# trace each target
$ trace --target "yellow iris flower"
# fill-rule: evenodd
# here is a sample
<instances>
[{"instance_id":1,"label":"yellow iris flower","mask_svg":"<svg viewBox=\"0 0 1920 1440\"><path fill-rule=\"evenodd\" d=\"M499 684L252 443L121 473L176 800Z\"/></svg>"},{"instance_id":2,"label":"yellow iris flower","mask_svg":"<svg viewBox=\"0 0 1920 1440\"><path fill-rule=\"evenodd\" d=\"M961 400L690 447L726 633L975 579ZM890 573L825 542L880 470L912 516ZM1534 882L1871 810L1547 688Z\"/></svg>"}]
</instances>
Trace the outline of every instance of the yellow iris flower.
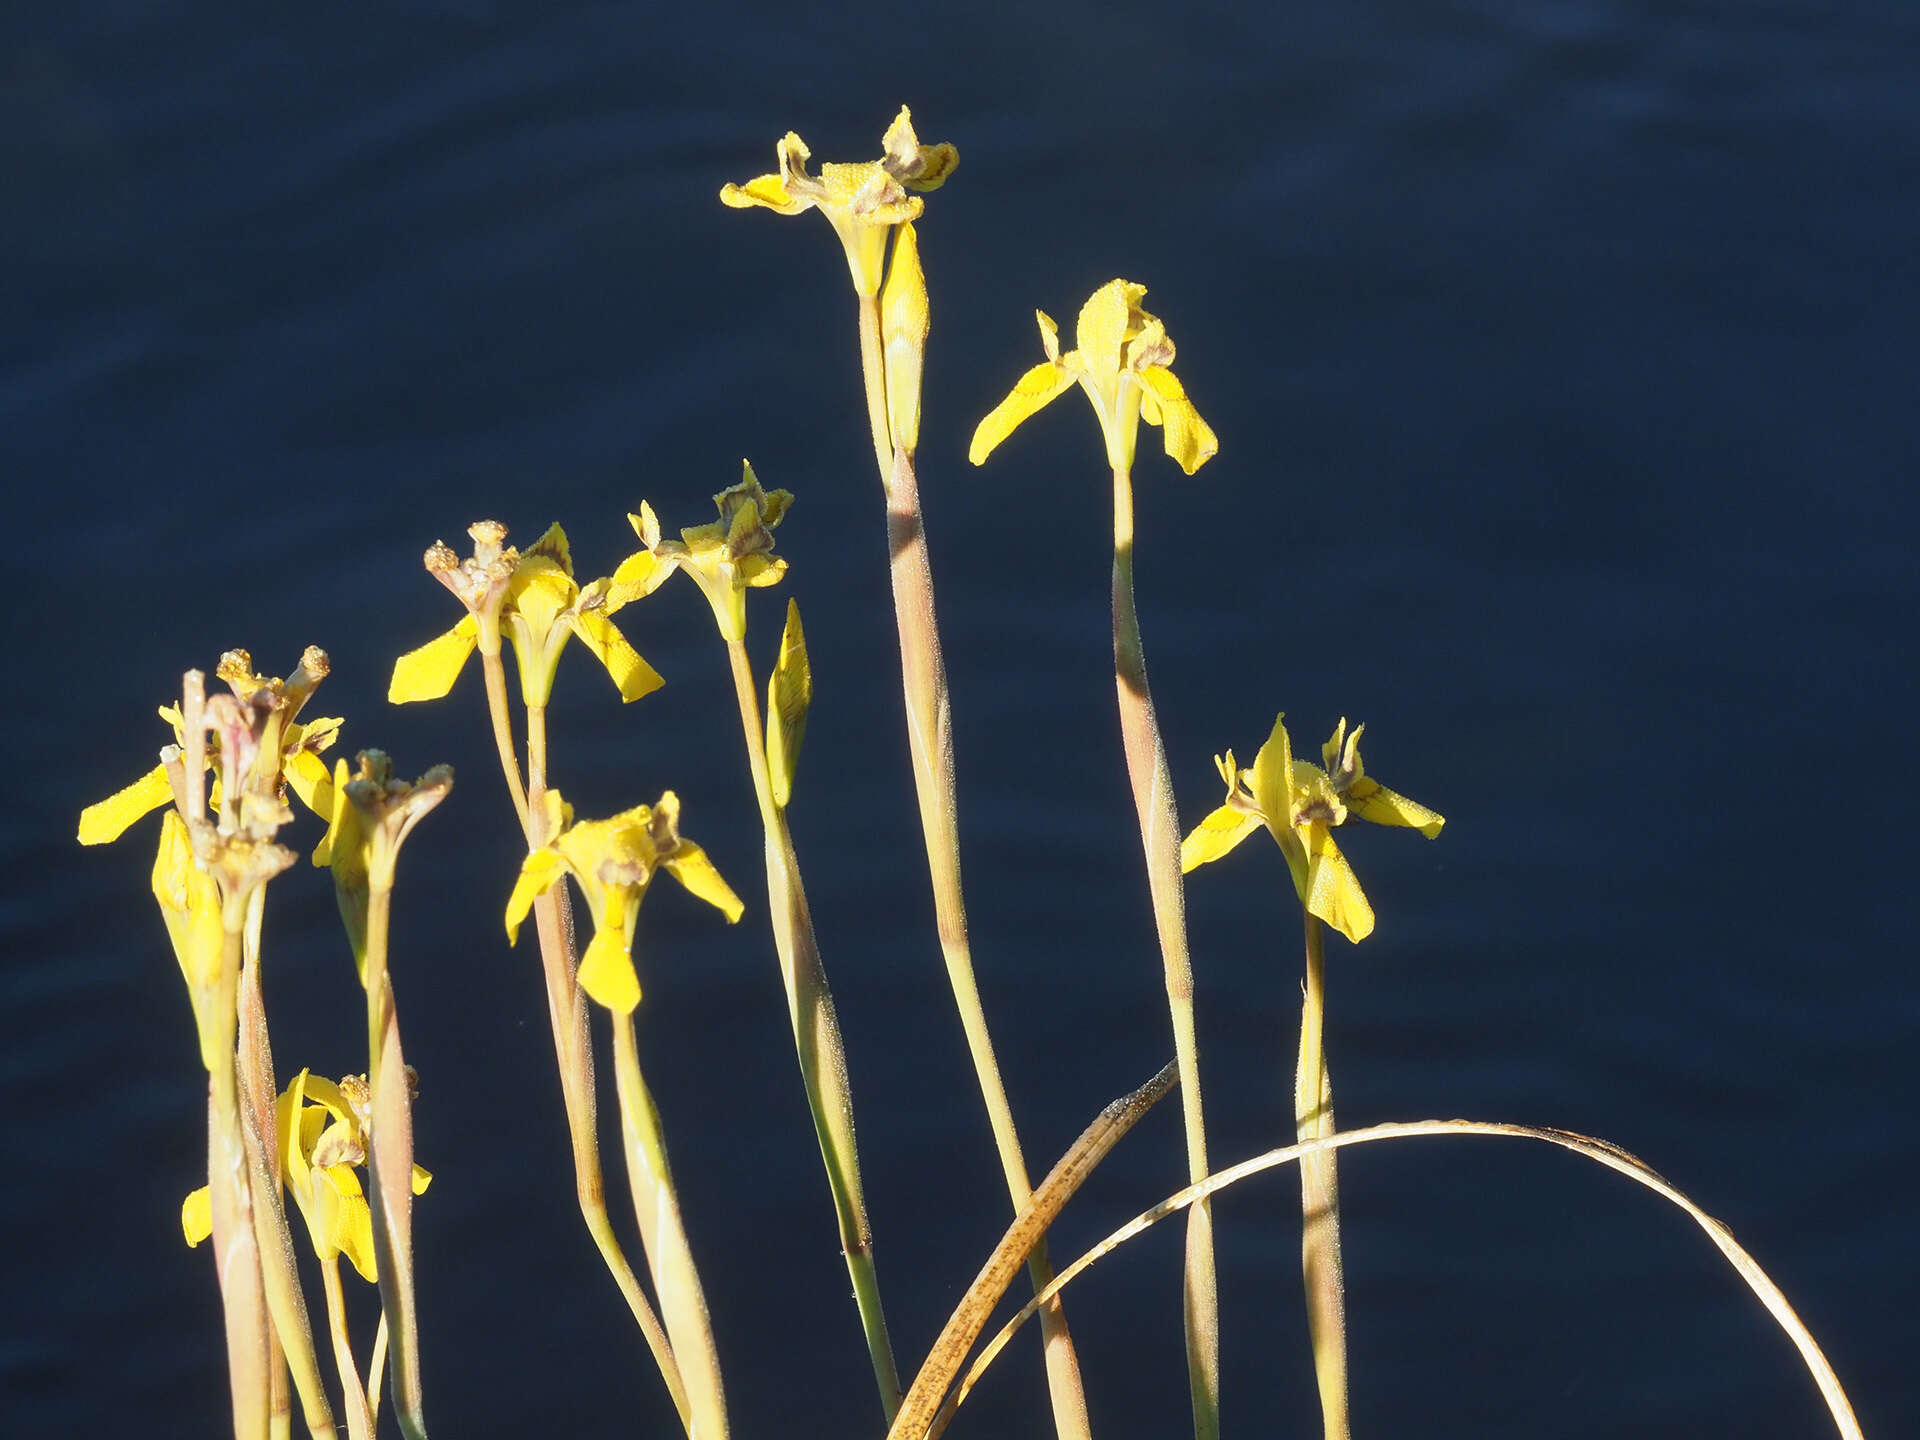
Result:
<instances>
[{"instance_id":1,"label":"yellow iris flower","mask_svg":"<svg viewBox=\"0 0 1920 1440\"><path fill-rule=\"evenodd\" d=\"M670 790L653 806L641 805L605 820L574 822L573 811L556 789L543 792L548 843L527 855L507 907L505 921L510 942L514 942L535 898L572 873L588 903L596 930L578 968L578 982L590 997L618 1014L631 1014L642 995L630 952L639 907L657 871L665 869L693 894L720 909L730 922L737 921L745 908L700 847L678 834L679 801Z\"/></svg>"},{"instance_id":2,"label":"yellow iris flower","mask_svg":"<svg viewBox=\"0 0 1920 1440\"><path fill-rule=\"evenodd\" d=\"M319 756L335 742L343 721L337 717L287 724L280 733L280 777L308 809L325 819L330 817L332 802L330 771ZM85 846L112 842L145 815L175 800L164 757L162 763L108 798L87 807L80 816L77 839ZM287 700L297 710L327 671L325 652L309 650L296 674L285 681L254 674L248 651L237 649L224 654L217 672L243 701L263 688ZM185 747L184 719L178 706L160 706L157 714L173 728L177 747ZM220 751L217 731L206 738L207 769L217 769Z\"/></svg>"},{"instance_id":3,"label":"yellow iris flower","mask_svg":"<svg viewBox=\"0 0 1920 1440\"><path fill-rule=\"evenodd\" d=\"M285 1181L305 1221L316 1256L325 1261L344 1255L367 1282L378 1282L369 1206L355 1169L366 1162L371 1097L364 1076L345 1075L338 1085L303 1069L278 1098L276 1112ZM182 1228L188 1246L196 1246L211 1233L210 1190L203 1186L188 1196L182 1206ZM415 1164L410 1180L413 1194L424 1194L433 1176Z\"/></svg>"},{"instance_id":4,"label":"yellow iris flower","mask_svg":"<svg viewBox=\"0 0 1920 1440\"><path fill-rule=\"evenodd\" d=\"M979 423L969 448L969 460L977 466L1024 421L1077 382L1088 397L1101 424L1111 467L1129 471L1135 456L1138 419L1163 427L1165 450L1190 475L1218 451L1217 437L1201 418L1170 369L1176 353L1161 321L1139 307L1147 288L1116 278L1093 294L1079 312L1075 351L1060 353L1057 324L1043 311L1035 311L1047 360L1024 374L1006 398Z\"/></svg>"},{"instance_id":5,"label":"yellow iris flower","mask_svg":"<svg viewBox=\"0 0 1920 1440\"><path fill-rule=\"evenodd\" d=\"M621 603L653 593L677 568L691 575L708 599L723 638L731 642L745 639L744 588L775 585L786 572L786 561L774 555L773 529L779 525L794 499L788 490L763 491L750 463L743 461L744 480L713 497L720 516L717 522L681 530L680 541L663 540L657 517L646 502L628 519L646 548L633 554L614 571L611 594Z\"/></svg>"},{"instance_id":6,"label":"yellow iris flower","mask_svg":"<svg viewBox=\"0 0 1920 1440\"><path fill-rule=\"evenodd\" d=\"M790 132L776 145L778 172L722 188L720 199L733 208L765 207L787 216L817 208L829 221L843 244L856 290L864 298L880 293L887 238L893 227L919 219L925 203L910 191L932 191L942 185L959 163L956 148L952 144L921 145L913 129L909 109L904 106L883 137L883 157L876 162L824 164L817 178L805 169L812 152L796 133Z\"/></svg>"},{"instance_id":7,"label":"yellow iris flower","mask_svg":"<svg viewBox=\"0 0 1920 1440\"><path fill-rule=\"evenodd\" d=\"M1374 928L1374 914L1347 861L1332 838L1332 830L1352 817L1383 825L1417 828L1429 839L1436 837L1444 824L1443 816L1386 788L1365 774L1358 748L1363 725L1348 732L1344 717L1322 751L1324 766L1293 758L1282 714L1249 770L1237 768L1232 751L1215 761L1228 787L1227 801L1201 821L1181 844L1182 872L1223 857L1263 823L1285 854L1299 896L1309 912L1357 943Z\"/></svg>"},{"instance_id":8,"label":"yellow iris flower","mask_svg":"<svg viewBox=\"0 0 1920 1440\"><path fill-rule=\"evenodd\" d=\"M560 655L570 638L578 637L607 670L625 702L635 700L662 686L662 679L629 644L610 616L634 596L616 592L611 579L599 579L583 587L575 581L566 533L557 523L524 553L498 546L505 530L490 522L475 527L475 559L462 563L448 546L438 544L426 553L426 566L469 606L469 613L451 630L396 660L388 697L393 704L440 698L447 694L479 640L484 624L493 623L513 644L525 704L546 706ZM463 584L469 576L502 571L511 568L503 587Z\"/></svg>"}]
</instances>

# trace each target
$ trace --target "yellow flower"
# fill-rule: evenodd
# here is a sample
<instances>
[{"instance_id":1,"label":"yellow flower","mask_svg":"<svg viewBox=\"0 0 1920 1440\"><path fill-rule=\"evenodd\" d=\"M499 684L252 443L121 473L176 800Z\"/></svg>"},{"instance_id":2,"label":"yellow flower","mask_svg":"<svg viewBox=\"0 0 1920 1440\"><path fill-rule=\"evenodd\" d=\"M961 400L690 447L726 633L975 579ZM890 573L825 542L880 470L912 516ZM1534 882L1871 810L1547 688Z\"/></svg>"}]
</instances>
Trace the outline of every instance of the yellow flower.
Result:
<instances>
[{"instance_id":1,"label":"yellow flower","mask_svg":"<svg viewBox=\"0 0 1920 1440\"><path fill-rule=\"evenodd\" d=\"M797 134L790 132L776 145L778 172L760 176L743 185L729 184L721 190L721 201L734 208L761 206L789 216L815 207L830 221L843 244L856 290L860 296L875 296L880 289L887 236L893 227L919 219L925 203L907 191L931 191L943 184L958 164L957 150L949 143L921 146L913 129L909 109L904 105L883 138L883 156L879 161L853 164L824 163L817 178L806 172L811 152Z\"/></svg>"},{"instance_id":2,"label":"yellow flower","mask_svg":"<svg viewBox=\"0 0 1920 1440\"><path fill-rule=\"evenodd\" d=\"M617 568L612 580L612 595L622 603L653 593L677 568L686 571L706 594L723 637L730 641L745 639L744 588L775 585L786 572L786 561L773 555L773 529L778 526L794 499L788 490L763 491L749 462L743 461L744 480L713 497L720 516L718 522L682 530L679 541L663 540L657 518L647 502L627 518L646 548L632 555Z\"/></svg>"},{"instance_id":3,"label":"yellow flower","mask_svg":"<svg viewBox=\"0 0 1920 1440\"><path fill-rule=\"evenodd\" d=\"M182 710L168 704L157 712L173 729L176 743L162 752L162 763L113 795L84 809L80 818L77 838L83 846L112 842L146 814L176 799L168 773L168 760L178 756L186 740ZM287 724L279 731L278 775L310 811L326 819L333 806L327 765L319 757L336 739L343 720L336 717ZM293 676L283 680L255 675L249 653L241 648L224 653L217 673L243 702L263 691L287 708L290 721L329 670L325 652L311 646ZM207 768L215 770L221 753L217 730L207 737Z\"/></svg>"},{"instance_id":4,"label":"yellow flower","mask_svg":"<svg viewBox=\"0 0 1920 1440\"><path fill-rule=\"evenodd\" d=\"M1207 816L1183 841L1181 855L1183 872L1224 856L1264 823L1286 857L1299 896L1309 912L1357 943L1373 930L1374 914L1354 874L1332 838L1331 830L1353 817L1379 824L1417 828L1429 839L1438 835L1445 820L1437 813L1382 786L1365 774L1357 748L1364 725L1349 732L1344 717L1323 749L1323 766L1293 758L1282 714L1249 770L1237 768L1232 751L1215 761L1228 787L1227 802Z\"/></svg>"},{"instance_id":5,"label":"yellow flower","mask_svg":"<svg viewBox=\"0 0 1920 1440\"><path fill-rule=\"evenodd\" d=\"M571 872L586 898L596 931L580 963L577 980L590 997L617 1013L630 1014L642 994L631 956L631 945L641 901L658 870L664 869L695 895L722 910L731 924L743 914L743 905L698 846L678 835L679 801L668 790L654 806L641 805L606 820L574 822L572 809L556 789L544 792L547 843L527 856L506 909L506 930L512 943L536 898Z\"/></svg>"},{"instance_id":6,"label":"yellow flower","mask_svg":"<svg viewBox=\"0 0 1920 1440\"><path fill-rule=\"evenodd\" d=\"M305 1221L314 1251L322 1261L345 1255L362 1277L372 1284L378 1280L369 1206L355 1169L366 1162L371 1099L364 1076L345 1075L338 1085L303 1069L278 1098L276 1114L285 1180ZM195 1247L211 1232L210 1191L204 1186L187 1197L182 1210L182 1228L188 1244ZM433 1177L415 1164L410 1185L415 1196L424 1193Z\"/></svg>"},{"instance_id":7,"label":"yellow flower","mask_svg":"<svg viewBox=\"0 0 1920 1440\"><path fill-rule=\"evenodd\" d=\"M492 521L473 526L475 557L462 563L449 547L438 543L426 553L425 566L463 601L469 612L453 629L396 660L388 697L393 704L440 698L449 691L465 662L490 626L512 641L526 705L547 705L559 658L569 639L577 636L606 669L626 702L658 690L664 681L631 646L610 617L633 596L615 593L611 579L599 579L582 588L574 579L567 536L557 523L525 553L500 546L506 531Z\"/></svg>"},{"instance_id":8,"label":"yellow flower","mask_svg":"<svg viewBox=\"0 0 1920 1440\"><path fill-rule=\"evenodd\" d=\"M978 466L1021 423L1077 381L1091 402L1102 427L1110 466L1129 470L1134 460L1138 418L1164 428L1165 451L1190 475L1217 452L1217 438L1197 412L1169 368L1176 352L1160 321L1139 307L1147 288L1117 278L1094 293L1080 311L1076 332L1077 350L1060 354L1057 324L1044 312L1036 311L1047 361L1024 374L1011 392L977 427L968 456Z\"/></svg>"}]
</instances>

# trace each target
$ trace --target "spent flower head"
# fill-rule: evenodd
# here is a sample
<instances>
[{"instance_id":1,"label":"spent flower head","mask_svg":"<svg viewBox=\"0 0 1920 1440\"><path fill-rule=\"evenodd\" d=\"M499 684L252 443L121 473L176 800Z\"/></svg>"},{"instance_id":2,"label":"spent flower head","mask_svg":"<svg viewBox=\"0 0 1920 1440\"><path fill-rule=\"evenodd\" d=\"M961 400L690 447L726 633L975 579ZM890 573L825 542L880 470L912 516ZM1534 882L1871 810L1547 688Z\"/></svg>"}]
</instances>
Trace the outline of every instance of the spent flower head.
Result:
<instances>
[{"instance_id":1,"label":"spent flower head","mask_svg":"<svg viewBox=\"0 0 1920 1440\"><path fill-rule=\"evenodd\" d=\"M978 424L968 456L977 466L1024 421L1077 382L1092 405L1103 431L1109 464L1120 471L1130 469L1135 456L1138 419L1163 428L1166 452L1190 475L1217 452L1217 437L1201 418L1170 369L1176 351L1161 321L1139 307L1147 287L1116 278L1093 294L1079 312L1075 350L1061 354L1056 323L1043 311L1035 311L1047 360L1022 376L1008 396Z\"/></svg>"},{"instance_id":2,"label":"spent flower head","mask_svg":"<svg viewBox=\"0 0 1920 1440\"><path fill-rule=\"evenodd\" d=\"M596 931L578 966L578 982L590 997L617 1013L630 1014L642 996L630 950L640 905L657 871L665 869L693 894L722 910L730 923L737 921L745 908L700 847L678 834L679 801L672 791L665 792L657 804L638 806L605 820L575 822L572 809L556 789L544 792L546 843L527 855L507 906L505 924L512 943L535 900L568 874L573 875L588 903Z\"/></svg>"},{"instance_id":3,"label":"spent flower head","mask_svg":"<svg viewBox=\"0 0 1920 1440\"><path fill-rule=\"evenodd\" d=\"M777 171L740 184L727 184L719 195L724 203L735 208L764 207L786 216L816 208L828 219L843 244L856 291L865 298L879 294L888 236L894 227L919 219L925 203L910 191L930 192L943 184L958 164L957 150L949 143L922 146L913 130L909 108L903 106L884 136L882 159L868 163L824 163L817 178L806 170L812 152L795 132L789 132L776 144Z\"/></svg>"},{"instance_id":4,"label":"spent flower head","mask_svg":"<svg viewBox=\"0 0 1920 1440\"><path fill-rule=\"evenodd\" d=\"M1214 760L1228 788L1226 802L1207 816L1183 841L1181 855L1183 872L1222 857L1264 824L1285 855L1298 895L1309 912L1357 943L1374 928L1374 911L1330 832L1351 818L1420 830L1427 838L1437 837L1445 821L1440 814L1382 786L1365 773L1358 750L1363 725L1348 731L1344 716L1323 749L1323 765L1293 758L1282 714L1249 770L1237 767L1232 750Z\"/></svg>"},{"instance_id":5,"label":"spent flower head","mask_svg":"<svg viewBox=\"0 0 1920 1440\"><path fill-rule=\"evenodd\" d=\"M786 572L786 561L774 555L773 529L780 525L794 497L786 490L763 491L750 463L743 460L743 481L712 497L720 515L717 522L681 530L679 540L663 539L657 517L646 502L628 519L645 547L627 558L614 572L611 594L622 603L652 593L678 568L692 577L708 600L723 638L731 642L745 639L744 589L776 584Z\"/></svg>"},{"instance_id":6,"label":"spent flower head","mask_svg":"<svg viewBox=\"0 0 1920 1440\"><path fill-rule=\"evenodd\" d=\"M450 630L396 660L388 695L393 704L444 697L476 646L485 655L498 654L502 633L512 642L526 705L547 705L560 656L570 638L578 638L608 672L624 700L632 701L660 687L663 681L627 641L610 617L632 596L616 594L611 579L598 579L583 587L575 580L566 532L556 523L526 552L502 546L506 531L495 521L470 526L475 553L464 561L439 541L424 556L425 567L461 601L468 613Z\"/></svg>"},{"instance_id":7,"label":"spent flower head","mask_svg":"<svg viewBox=\"0 0 1920 1440\"><path fill-rule=\"evenodd\" d=\"M380 750L366 750L357 755L357 769L350 771L344 759L337 761L333 784L335 802L329 831L312 855L313 865L331 867L335 883L336 898L362 980L366 984L366 935L371 892L391 890L399 849L415 825L450 793L455 775L449 765L435 765L413 783L394 778L390 758Z\"/></svg>"}]
</instances>

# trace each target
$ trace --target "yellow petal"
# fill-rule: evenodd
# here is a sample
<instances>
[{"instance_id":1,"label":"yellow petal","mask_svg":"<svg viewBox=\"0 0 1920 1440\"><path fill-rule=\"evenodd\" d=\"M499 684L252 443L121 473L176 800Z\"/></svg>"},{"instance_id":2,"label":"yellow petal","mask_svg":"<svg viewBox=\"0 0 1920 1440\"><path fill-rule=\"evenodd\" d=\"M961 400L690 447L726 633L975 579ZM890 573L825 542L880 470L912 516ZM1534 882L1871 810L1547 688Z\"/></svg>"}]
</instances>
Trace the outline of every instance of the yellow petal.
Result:
<instances>
[{"instance_id":1,"label":"yellow petal","mask_svg":"<svg viewBox=\"0 0 1920 1440\"><path fill-rule=\"evenodd\" d=\"M1181 866L1183 873L1192 871L1200 865L1219 859L1231 851L1263 824L1260 816L1222 805L1206 816L1181 843Z\"/></svg>"},{"instance_id":2,"label":"yellow petal","mask_svg":"<svg viewBox=\"0 0 1920 1440\"><path fill-rule=\"evenodd\" d=\"M1292 760L1289 737L1284 725L1284 711L1277 716L1269 737L1258 753L1253 767L1245 773L1256 805L1271 824L1284 827L1289 824L1292 813Z\"/></svg>"},{"instance_id":3,"label":"yellow petal","mask_svg":"<svg viewBox=\"0 0 1920 1440\"><path fill-rule=\"evenodd\" d=\"M683 839L677 848L663 860L663 867L678 880L689 892L722 910L730 923L736 922L744 911L743 904L720 875L700 846Z\"/></svg>"},{"instance_id":4,"label":"yellow petal","mask_svg":"<svg viewBox=\"0 0 1920 1440\"><path fill-rule=\"evenodd\" d=\"M574 617L573 628L583 643L603 663L625 702L633 701L661 687L664 681L631 646L616 625L602 614L587 611Z\"/></svg>"},{"instance_id":5,"label":"yellow petal","mask_svg":"<svg viewBox=\"0 0 1920 1440\"><path fill-rule=\"evenodd\" d=\"M284 773L289 785L307 808L315 814L331 819L333 800L331 775L325 762L314 751L302 749L286 757Z\"/></svg>"},{"instance_id":6,"label":"yellow petal","mask_svg":"<svg viewBox=\"0 0 1920 1440\"><path fill-rule=\"evenodd\" d=\"M1437 837L1445 822L1439 813L1382 786L1370 778L1363 777L1352 783L1346 795L1352 812L1367 821L1380 824L1416 828L1428 839Z\"/></svg>"},{"instance_id":7,"label":"yellow petal","mask_svg":"<svg viewBox=\"0 0 1920 1440\"><path fill-rule=\"evenodd\" d=\"M1190 475L1217 452L1217 438L1187 399L1179 381L1165 367L1151 366L1140 372L1141 384L1156 403L1158 414L1143 410L1149 422L1163 425L1165 451Z\"/></svg>"},{"instance_id":8,"label":"yellow petal","mask_svg":"<svg viewBox=\"0 0 1920 1440\"><path fill-rule=\"evenodd\" d=\"M970 462L977 466L1025 420L1051 402L1074 383L1074 376L1060 363L1050 361L1029 369L1019 380L1012 391L977 425L968 453Z\"/></svg>"},{"instance_id":9,"label":"yellow petal","mask_svg":"<svg viewBox=\"0 0 1920 1440\"><path fill-rule=\"evenodd\" d=\"M194 1000L197 1020L202 993L214 984L219 972L223 942L220 895L214 879L195 862L186 826L175 810L163 815L162 829L151 878L152 890L159 905L181 970Z\"/></svg>"},{"instance_id":10,"label":"yellow petal","mask_svg":"<svg viewBox=\"0 0 1920 1440\"><path fill-rule=\"evenodd\" d=\"M388 702L397 704L441 698L447 694L477 641L477 623L471 615L466 615L449 631L424 645L402 656L396 661L389 689Z\"/></svg>"},{"instance_id":11,"label":"yellow petal","mask_svg":"<svg viewBox=\"0 0 1920 1440\"><path fill-rule=\"evenodd\" d=\"M189 1194L184 1200L181 1213L181 1220L184 1237L189 1247L196 1247L211 1235L211 1206L210 1187L202 1186Z\"/></svg>"},{"instance_id":12,"label":"yellow petal","mask_svg":"<svg viewBox=\"0 0 1920 1440\"><path fill-rule=\"evenodd\" d=\"M627 557L614 572L610 589L610 606L622 606L652 594L678 567L673 561L661 559L650 550L641 550ZM638 517L629 516L638 530L641 522Z\"/></svg>"},{"instance_id":13,"label":"yellow petal","mask_svg":"<svg viewBox=\"0 0 1920 1440\"><path fill-rule=\"evenodd\" d=\"M942 185L958 164L957 150L952 144L944 142L930 146L920 144L912 127L909 107L903 106L883 138L886 169L903 183L917 190L930 191Z\"/></svg>"},{"instance_id":14,"label":"yellow petal","mask_svg":"<svg viewBox=\"0 0 1920 1440\"><path fill-rule=\"evenodd\" d=\"M778 659L769 680L768 706L770 722L766 738L768 763L774 800L782 810L788 806L812 692L810 669L797 603L790 598Z\"/></svg>"},{"instance_id":15,"label":"yellow petal","mask_svg":"<svg viewBox=\"0 0 1920 1440\"><path fill-rule=\"evenodd\" d=\"M799 214L813 203L807 200L797 200L789 194L779 174L758 176L742 185L730 183L723 187L719 195L723 203L733 208L765 207L786 215Z\"/></svg>"},{"instance_id":16,"label":"yellow petal","mask_svg":"<svg viewBox=\"0 0 1920 1440\"><path fill-rule=\"evenodd\" d=\"M631 1014L638 1004L642 994L622 929L618 924L599 927L582 958L578 971L579 984L591 998L617 1014Z\"/></svg>"},{"instance_id":17,"label":"yellow petal","mask_svg":"<svg viewBox=\"0 0 1920 1440\"><path fill-rule=\"evenodd\" d=\"M915 227L910 223L899 227L881 299L885 360L886 394L890 436L895 447L911 453L916 448L919 423L922 367L929 326L929 306L923 271L918 257Z\"/></svg>"},{"instance_id":18,"label":"yellow petal","mask_svg":"<svg viewBox=\"0 0 1920 1440\"><path fill-rule=\"evenodd\" d=\"M425 1193L432 1181L433 1177L431 1173L421 1166L413 1164L409 1181L412 1193L417 1196Z\"/></svg>"},{"instance_id":19,"label":"yellow petal","mask_svg":"<svg viewBox=\"0 0 1920 1440\"><path fill-rule=\"evenodd\" d=\"M323 1259L344 1253L358 1273L371 1284L379 1282L368 1203L350 1166L337 1165L329 1167L316 1167L313 1173L316 1202L316 1237Z\"/></svg>"},{"instance_id":20,"label":"yellow petal","mask_svg":"<svg viewBox=\"0 0 1920 1440\"><path fill-rule=\"evenodd\" d=\"M1374 913L1350 867L1324 824L1316 822L1306 827L1305 843L1308 853L1308 881L1304 898L1308 910L1356 944L1372 932L1375 922Z\"/></svg>"},{"instance_id":21,"label":"yellow petal","mask_svg":"<svg viewBox=\"0 0 1920 1440\"><path fill-rule=\"evenodd\" d=\"M1050 361L1058 363L1060 359L1057 325L1046 312L1036 309L1035 314L1041 333L1044 352Z\"/></svg>"},{"instance_id":22,"label":"yellow petal","mask_svg":"<svg viewBox=\"0 0 1920 1440\"><path fill-rule=\"evenodd\" d=\"M506 908L505 924L510 944L517 943L518 930L529 912L534 899L548 890L566 873L559 855L542 848L529 853L525 859Z\"/></svg>"},{"instance_id":23,"label":"yellow petal","mask_svg":"<svg viewBox=\"0 0 1920 1440\"><path fill-rule=\"evenodd\" d=\"M1116 278L1097 290L1082 307L1076 326L1076 347L1087 367L1094 375L1104 377L1118 374L1121 367L1122 347L1128 335L1129 323L1146 291L1146 287Z\"/></svg>"},{"instance_id":24,"label":"yellow petal","mask_svg":"<svg viewBox=\"0 0 1920 1440\"><path fill-rule=\"evenodd\" d=\"M779 582L788 569L785 558L771 557L762 554L745 556L738 564L737 572L744 585L757 588L769 586Z\"/></svg>"},{"instance_id":25,"label":"yellow petal","mask_svg":"<svg viewBox=\"0 0 1920 1440\"><path fill-rule=\"evenodd\" d=\"M108 843L119 837L133 823L151 811L172 801L172 793L164 765L157 767L108 798L87 807L81 814L78 830L78 842L85 845Z\"/></svg>"}]
</instances>

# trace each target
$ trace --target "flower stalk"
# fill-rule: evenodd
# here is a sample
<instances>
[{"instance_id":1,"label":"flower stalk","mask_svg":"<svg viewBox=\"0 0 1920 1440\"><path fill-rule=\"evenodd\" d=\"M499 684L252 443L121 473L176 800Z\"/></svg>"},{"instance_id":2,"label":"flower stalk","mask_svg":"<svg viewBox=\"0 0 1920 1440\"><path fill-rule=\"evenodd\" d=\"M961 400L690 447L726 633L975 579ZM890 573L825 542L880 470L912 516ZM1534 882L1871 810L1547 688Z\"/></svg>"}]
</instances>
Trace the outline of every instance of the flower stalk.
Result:
<instances>
[{"instance_id":1,"label":"flower stalk","mask_svg":"<svg viewBox=\"0 0 1920 1440\"><path fill-rule=\"evenodd\" d=\"M1346 1440L1349 1434L1343 1270L1335 1151L1329 1149L1306 1152L1299 1158L1303 1215L1302 1264L1311 1343L1322 1408L1325 1440ZM1330 1076L1322 1044L1325 1002L1324 939L1321 921L1308 911L1304 915L1306 971L1295 1088L1296 1139L1302 1143L1323 1139L1335 1132Z\"/></svg>"}]
</instances>

